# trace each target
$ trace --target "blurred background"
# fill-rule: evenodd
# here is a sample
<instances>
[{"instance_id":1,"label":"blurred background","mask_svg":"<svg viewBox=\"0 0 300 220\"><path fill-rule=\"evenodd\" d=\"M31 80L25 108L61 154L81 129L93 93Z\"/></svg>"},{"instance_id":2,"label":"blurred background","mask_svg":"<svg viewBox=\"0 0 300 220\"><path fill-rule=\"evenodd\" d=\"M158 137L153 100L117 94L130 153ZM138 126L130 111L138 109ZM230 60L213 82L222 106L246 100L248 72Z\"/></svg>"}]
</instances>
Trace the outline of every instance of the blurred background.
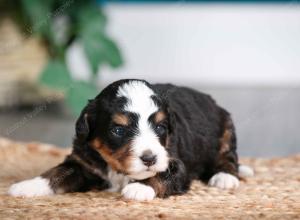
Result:
<instances>
[{"instance_id":1,"label":"blurred background","mask_svg":"<svg viewBox=\"0 0 300 220\"><path fill-rule=\"evenodd\" d=\"M291 155L300 152L300 137L299 133L300 115L300 6L297 1L172 1L141 1L45 0L0 0L0 136L23 141L37 141L50 143L63 147L71 146L76 118L88 99L92 98L108 84L121 78L140 78L155 82L169 82L194 88L212 95L219 104L230 111L236 124L239 154L243 156L254 156L267 157Z\"/></svg>"}]
</instances>

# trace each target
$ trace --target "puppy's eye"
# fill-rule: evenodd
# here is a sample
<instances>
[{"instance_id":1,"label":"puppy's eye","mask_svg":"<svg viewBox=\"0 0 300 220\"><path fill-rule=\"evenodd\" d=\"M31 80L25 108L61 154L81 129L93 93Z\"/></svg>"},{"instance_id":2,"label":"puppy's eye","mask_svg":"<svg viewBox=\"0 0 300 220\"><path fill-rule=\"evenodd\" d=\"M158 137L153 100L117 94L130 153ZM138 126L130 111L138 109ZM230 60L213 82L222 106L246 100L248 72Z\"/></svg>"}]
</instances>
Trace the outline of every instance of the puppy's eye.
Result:
<instances>
[{"instance_id":1,"label":"puppy's eye","mask_svg":"<svg viewBox=\"0 0 300 220\"><path fill-rule=\"evenodd\" d=\"M125 128L121 126L117 126L113 128L112 127L111 133L112 131L112 134L118 137L120 137L124 136L125 132Z\"/></svg>"},{"instance_id":2,"label":"puppy's eye","mask_svg":"<svg viewBox=\"0 0 300 220\"><path fill-rule=\"evenodd\" d=\"M167 130L167 129L164 125L160 124L158 125L156 125L155 130L158 136L161 136L165 134Z\"/></svg>"}]
</instances>

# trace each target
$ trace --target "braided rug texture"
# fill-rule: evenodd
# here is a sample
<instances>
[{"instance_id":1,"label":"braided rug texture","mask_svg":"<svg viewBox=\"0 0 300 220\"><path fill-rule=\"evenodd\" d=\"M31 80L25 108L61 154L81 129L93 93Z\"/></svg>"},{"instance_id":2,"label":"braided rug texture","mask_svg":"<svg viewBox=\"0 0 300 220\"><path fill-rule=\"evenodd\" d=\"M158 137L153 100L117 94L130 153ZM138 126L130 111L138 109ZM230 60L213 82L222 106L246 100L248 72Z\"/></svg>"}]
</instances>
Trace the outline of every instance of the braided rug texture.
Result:
<instances>
[{"instance_id":1,"label":"braided rug texture","mask_svg":"<svg viewBox=\"0 0 300 220\"><path fill-rule=\"evenodd\" d=\"M60 149L50 145L37 143L22 143L0 138L0 219L97 219L101 220L128 219L152 219L253 219L300 219L300 154L283 158L264 159L256 158L242 158L241 162L253 167L255 171L255 176L241 182L239 188L235 190L224 190L208 187L198 181L194 181L190 190L187 194L180 196L173 196L167 199L157 199L147 202L126 201L117 193L101 192L95 191L84 193L73 193L61 195L31 198L16 198L6 195L8 188L12 183L38 175L63 160L65 155L69 153L71 149Z\"/></svg>"}]
</instances>

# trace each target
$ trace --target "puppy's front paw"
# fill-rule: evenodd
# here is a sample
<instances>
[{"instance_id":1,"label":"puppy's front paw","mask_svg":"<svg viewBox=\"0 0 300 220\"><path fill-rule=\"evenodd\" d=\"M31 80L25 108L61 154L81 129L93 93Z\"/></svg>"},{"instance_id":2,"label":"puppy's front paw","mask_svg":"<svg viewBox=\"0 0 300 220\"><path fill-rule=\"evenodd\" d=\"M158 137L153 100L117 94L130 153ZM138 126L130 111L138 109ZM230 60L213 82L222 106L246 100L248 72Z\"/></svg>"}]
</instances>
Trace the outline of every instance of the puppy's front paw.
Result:
<instances>
[{"instance_id":1,"label":"puppy's front paw","mask_svg":"<svg viewBox=\"0 0 300 220\"><path fill-rule=\"evenodd\" d=\"M137 182L135 183L131 183L125 186L121 192L124 198L129 199L141 201L151 200L154 199L155 195L155 193L154 189L150 186L148 186Z\"/></svg>"},{"instance_id":2,"label":"puppy's front paw","mask_svg":"<svg viewBox=\"0 0 300 220\"><path fill-rule=\"evenodd\" d=\"M238 188L239 184L239 182L238 178L230 174L222 172L220 172L216 174L209 180L208 185L211 186L217 187L223 189L225 189Z\"/></svg>"},{"instance_id":3,"label":"puppy's front paw","mask_svg":"<svg viewBox=\"0 0 300 220\"><path fill-rule=\"evenodd\" d=\"M239 177L245 178L248 177L252 177L254 176L254 172L252 168L248 166L244 165L239 165L238 169L238 173Z\"/></svg>"},{"instance_id":4,"label":"puppy's front paw","mask_svg":"<svg viewBox=\"0 0 300 220\"><path fill-rule=\"evenodd\" d=\"M36 177L36 178L28 180L27 180L14 184L9 188L8 193L9 195L14 196L32 197L37 196L41 196L50 195L54 194L53 190L50 188L49 184L49 180L45 179L41 177Z\"/></svg>"}]
</instances>

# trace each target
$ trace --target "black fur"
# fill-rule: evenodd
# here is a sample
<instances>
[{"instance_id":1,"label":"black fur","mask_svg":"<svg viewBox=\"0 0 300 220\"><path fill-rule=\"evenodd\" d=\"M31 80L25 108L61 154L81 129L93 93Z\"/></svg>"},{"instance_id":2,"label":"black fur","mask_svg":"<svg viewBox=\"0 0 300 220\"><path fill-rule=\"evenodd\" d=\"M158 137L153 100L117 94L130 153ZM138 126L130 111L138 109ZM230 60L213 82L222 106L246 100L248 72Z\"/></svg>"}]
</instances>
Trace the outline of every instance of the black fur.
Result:
<instances>
[{"instance_id":1,"label":"black fur","mask_svg":"<svg viewBox=\"0 0 300 220\"><path fill-rule=\"evenodd\" d=\"M157 84L151 85L144 81L147 85L155 91L156 95L152 97L154 101L166 115L166 119L162 122L162 126L166 129L166 133L161 135L160 141L166 148L171 159L167 171L158 174L150 180L140 180L146 184L153 185L157 183L162 184L156 194L161 197L166 197L170 195L183 193L187 191L192 179L199 179L206 182L216 173L222 171L237 176L238 162L236 151L236 140L234 127L228 112L217 105L210 96L188 88L175 86L170 84ZM108 165L101 155L91 147L91 141L98 137L114 151L130 141L130 132L134 133L135 124L138 116L134 114L129 115L132 130L128 130L125 139L112 138L110 131L112 124L111 115L120 111L126 102L126 97L115 97L119 86L131 80L120 80L107 87L93 100L89 101L88 105L84 108L76 124L76 136L74 140L73 152L63 163L43 174L43 177L50 179L50 184L54 191L72 192L79 191L86 191L95 188L102 190L109 187L110 183L107 177ZM150 122L155 126L150 118Z\"/></svg>"}]
</instances>

